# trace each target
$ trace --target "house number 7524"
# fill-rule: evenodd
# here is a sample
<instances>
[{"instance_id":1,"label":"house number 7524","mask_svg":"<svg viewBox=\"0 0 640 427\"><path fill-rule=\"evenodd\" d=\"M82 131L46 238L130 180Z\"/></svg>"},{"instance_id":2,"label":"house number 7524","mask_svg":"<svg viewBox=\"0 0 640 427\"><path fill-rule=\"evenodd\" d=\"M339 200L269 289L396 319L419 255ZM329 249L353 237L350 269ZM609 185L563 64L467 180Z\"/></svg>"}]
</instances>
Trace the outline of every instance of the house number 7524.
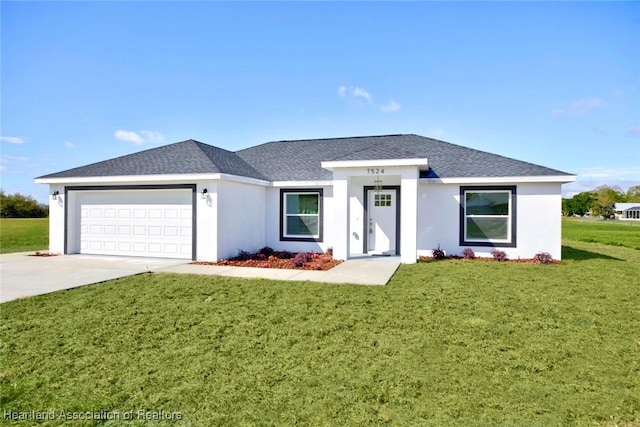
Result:
<instances>
[{"instance_id":1,"label":"house number 7524","mask_svg":"<svg viewBox=\"0 0 640 427\"><path fill-rule=\"evenodd\" d=\"M384 174L384 168L367 168L367 174L376 174L374 175Z\"/></svg>"}]
</instances>

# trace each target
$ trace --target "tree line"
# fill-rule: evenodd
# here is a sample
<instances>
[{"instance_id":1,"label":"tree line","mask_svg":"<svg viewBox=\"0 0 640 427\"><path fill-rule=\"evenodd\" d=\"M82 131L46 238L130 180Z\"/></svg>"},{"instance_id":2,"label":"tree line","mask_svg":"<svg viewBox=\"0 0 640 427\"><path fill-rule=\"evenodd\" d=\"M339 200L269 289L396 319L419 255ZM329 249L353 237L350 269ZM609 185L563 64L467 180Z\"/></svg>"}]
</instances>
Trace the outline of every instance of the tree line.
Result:
<instances>
[{"instance_id":1,"label":"tree line","mask_svg":"<svg viewBox=\"0 0 640 427\"><path fill-rule=\"evenodd\" d=\"M604 185L593 190L582 192L575 195L571 198L564 198L562 201L562 207L563 215L568 216L572 216L576 215L583 216L588 213L592 215L608 219L613 218L615 211L614 207L615 203L636 202L640 202L640 186L631 186L626 193L618 186L611 187Z\"/></svg>"},{"instance_id":2,"label":"tree line","mask_svg":"<svg viewBox=\"0 0 640 427\"><path fill-rule=\"evenodd\" d=\"M49 211L48 206L37 202L33 197L23 195L19 193L11 194L5 194L5 192L0 189L0 217L5 218L43 218L48 216Z\"/></svg>"}]
</instances>

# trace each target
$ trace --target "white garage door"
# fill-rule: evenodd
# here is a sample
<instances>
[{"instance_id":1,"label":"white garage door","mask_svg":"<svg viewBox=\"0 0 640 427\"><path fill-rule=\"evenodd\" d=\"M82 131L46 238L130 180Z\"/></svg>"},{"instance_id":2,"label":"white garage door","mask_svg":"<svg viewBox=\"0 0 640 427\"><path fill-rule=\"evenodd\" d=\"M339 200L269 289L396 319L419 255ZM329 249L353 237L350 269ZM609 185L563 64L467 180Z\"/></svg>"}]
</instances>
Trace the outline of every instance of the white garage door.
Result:
<instances>
[{"instance_id":1,"label":"white garage door","mask_svg":"<svg viewBox=\"0 0 640 427\"><path fill-rule=\"evenodd\" d=\"M83 254L93 254L192 259L192 207L190 190L157 190L141 191L132 190L116 194L109 192L90 192L79 196L79 252Z\"/></svg>"}]
</instances>

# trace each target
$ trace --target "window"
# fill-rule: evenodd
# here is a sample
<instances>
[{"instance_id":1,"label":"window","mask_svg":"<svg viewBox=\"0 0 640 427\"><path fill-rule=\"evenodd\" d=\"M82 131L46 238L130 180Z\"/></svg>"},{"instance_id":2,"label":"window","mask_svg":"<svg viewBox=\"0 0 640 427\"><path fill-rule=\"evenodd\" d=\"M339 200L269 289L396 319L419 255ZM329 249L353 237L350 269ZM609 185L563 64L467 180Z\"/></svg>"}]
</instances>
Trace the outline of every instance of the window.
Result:
<instances>
[{"instance_id":1,"label":"window","mask_svg":"<svg viewBox=\"0 0 640 427\"><path fill-rule=\"evenodd\" d=\"M286 241L322 241L322 189L315 190L281 190L281 216L280 239Z\"/></svg>"},{"instance_id":2,"label":"window","mask_svg":"<svg viewBox=\"0 0 640 427\"><path fill-rule=\"evenodd\" d=\"M516 247L516 197L516 186L498 186L496 187L460 187L460 246L479 246Z\"/></svg>"},{"instance_id":3,"label":"window","mask_svg":"<svg viewBox=\"0 0 640 427\"><path fill-rule=\"evenodd\" d=\"M374 206L378 207L390 207L391 205L391 194L376 194L374 197Z\"/></svg>"}]
</instances>

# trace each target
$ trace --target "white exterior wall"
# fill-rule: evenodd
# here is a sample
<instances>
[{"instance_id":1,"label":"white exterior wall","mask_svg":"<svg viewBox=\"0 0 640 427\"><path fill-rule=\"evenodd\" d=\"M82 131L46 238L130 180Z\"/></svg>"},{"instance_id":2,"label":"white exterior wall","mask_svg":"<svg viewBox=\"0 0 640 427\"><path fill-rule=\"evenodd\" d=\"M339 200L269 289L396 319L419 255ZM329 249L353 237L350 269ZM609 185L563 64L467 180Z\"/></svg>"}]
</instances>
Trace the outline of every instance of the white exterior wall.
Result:
<instances>
[{"instance_id":1,"label":"white exterior wall","mask_svg":"<svg viewBox=\"0 0 640 427\"><path fill-rule=\"evenodd\" d=\"M548 252L556 259L561 259L561 183L501 183L495 185L515 185L517 201L516 224L516 248L496 248L506 252L510 259L531 258L538 252ZM418 191L418 222L417 243L418 255L431 256L431 250L439 246L449 255L460 255L465 247L459 245L460 212L460 186L474 183L458 184L420 183ZM490 257L494 247L470 246L478 256Z\"/></svg>"},{"instance_id":2,"label":"white exterior wall","mask_svg":"<svg viewBox=\"0 0 640 427\"><path fill-rule=\"evenodd\" d=\"M236 255L238 250L254 251L266 245L278 250L323 252L333 247L335 259L346 259L363 255L364 187L373 185L374 178L381 178L385 186L400 186L400 251L402 263L413 263L418 255L429 255L438 245L449 254L460 254L464 248L459 245L459 191L461 185L473 185L474 183L448 184L419 181L417 167L385 167L385 174L379 176L363 175L363 168L340 168L335 170L333 186L298 185L294 188L323 188L323 242L280 241L280 187L269 187L261 185L220 180L197 180L196 210L197 220L196 259L214 261ZM501 182L494 185L515 185L517 201L517 248L502 248L512 259L533 257L536 253L547 251L557 260L561 257L561 183L517 183ZM65 229L65 206L69 204L69 225L79 221L74 192L70 192L68 201L62 184L51 184L48 192L60 191L56 201L50 197L50 253L64 253ZM478 256L490 256L493 247L472 246ZM157 182L136 182L136 184L194 184L193 180ZM71 227L68 251L73 252L75 238ZM122 183L104 181L98 185L117 185ZM208 191L206 197L201 198L204 187ZM65 185L83 185L83 183L72 182Z\"/></svg>"},{"instance_id":3,"label":"white exterior wall","mask_svg":"<svg viewBox=\"0 0 640 427\"><path fill-rule=\"evenodd\" d=\"M49 252L53 254L64 254L64 227L65 203L64 186L58 185L49 185ZM56 191L60 192L55 201L51 195Z\"/></svg>"},{"instance_id":4,"label":"white exterior wall","mask_svg":"<svg viewBox=\"0 0 640 427\"><path fill-rule=\"evenodd\" d=\"M254 252L265 246L266 187L232 182L219 182L217 186L217 200L215 204L217 208L217 260L236 256L239 250ZM198 239L207 239L204 235L199 234Z\"/></svg>"},{"instance_id":5,"label":"white exterior wall","mask_svg":"<svg viewBox=\"0 0 640 427\"><path fill-rule=\"evenodd\" d=\"M417 168L403 170L401 177L401 198L400 229L400 250L401 262L409 264L417 262L417 218L418 212L417 207L418 185L418 178L419 172Z\"/></svg>"},{"instance_id":6,"label":"white exterior wall","mask_svg":"<svg viewBox=\"0 0 640 427\"><path fill-rule=\"evenodd\" d=\"M525 258L532 258L537 252L548 252L557 260L561 259L561 211L562 207L561 184L557 183L538 184L530 183L517 185L518 200L517 215L518 233L518 256Z\"/></svg>"},{"instance_id":7,"label":"white exterior wall","mask_svg":"<svg viewBox=\"0 0 640 427\"><path fill-rule=\"evenodd\" d=\"M217 261L218 257L218 245L217 247L218 231L217 227L218 219L218 181L202 181L197 184L196 207L197 228L196 233L196 259L200 261ZM202 190L207 189L206 197L202 199Z\"/></svg>"}]
</instances>

